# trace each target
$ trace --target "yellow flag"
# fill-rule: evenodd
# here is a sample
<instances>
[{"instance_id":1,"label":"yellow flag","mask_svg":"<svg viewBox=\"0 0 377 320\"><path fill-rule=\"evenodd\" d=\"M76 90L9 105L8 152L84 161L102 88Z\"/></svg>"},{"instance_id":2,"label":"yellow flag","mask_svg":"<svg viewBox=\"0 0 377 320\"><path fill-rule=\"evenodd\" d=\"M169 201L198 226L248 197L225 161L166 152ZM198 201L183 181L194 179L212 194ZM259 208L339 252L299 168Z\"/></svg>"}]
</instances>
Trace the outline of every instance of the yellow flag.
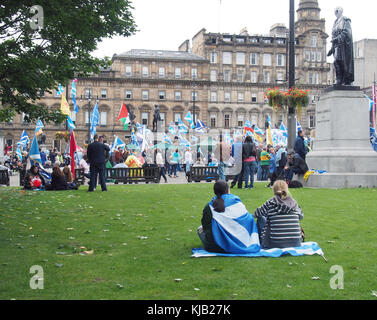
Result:
<instances>
[{"instance_id":1,"label":"yellow flag","mask_svg":"<svg viewBox=\"0 0 377 320\"><path fill-rule=\"evenodd\" d=\"M61 110L60 108L61 113L66 115L69 116L71 115L70 108L68 103L64 95L62 93L61 106Z\"/></svg>"}]
</instances>

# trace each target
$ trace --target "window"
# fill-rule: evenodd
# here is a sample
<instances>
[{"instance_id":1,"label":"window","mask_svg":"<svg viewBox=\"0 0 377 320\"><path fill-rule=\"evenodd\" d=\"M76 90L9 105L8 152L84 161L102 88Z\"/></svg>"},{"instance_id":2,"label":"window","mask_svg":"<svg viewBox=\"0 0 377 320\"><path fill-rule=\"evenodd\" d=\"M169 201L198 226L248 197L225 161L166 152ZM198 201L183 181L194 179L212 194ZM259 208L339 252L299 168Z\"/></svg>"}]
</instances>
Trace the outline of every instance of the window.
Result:
<instances>
[{"instance_id":1,"label":"window","mask_svg":"<svg viewBox=\"0 0 377 320\"><path fill-rule=\"evenodd\" d=\"M315 128L316 126L316 120L315 115L311 114L313 115L309 115L309 128Z\"/></svg>"},{"instance_id":2,"label":"window","mask_svg":"<svg viewBox=\"0 0 377 320\"><path fill-rule=\"evenodd\" d=\"M180 79L181 77L181 68L175 68L175 78Z\"/></svg>"},{"instance_id":3,"label":"window","mask_svg":"<svg viewBox=\"0 0 377 320\"><path fill-rule=\"evenodd\" d=\"M216 128L216 115L211 115L210 120L210 124L211 128Z\"/></svg>"},{"instance_id":4,"label":"window","mask_svg":"<svg viewBox=\"0 0 377 320\"><path fill-rule=\"evenodd\" d=\"M217 100L217 92L211 92L210 102L211 101L212 102L216 102Z\"/></svg>"},{"instance_id":5,"label":"window","mask_svg":"<svg viewBox=\"0 0 377 320\"><path fill-rule=\"evenodd\" d=\"M214 81L213 82L217 81L217 74L216 70L211 70L210 75L210 81Z\"/></svg>"},{"instance_id":6,"label":"window","mask_svg":"<svg viewBox=\"0 0 377 320\"><path fill-rule=\"evenodd\" d=\"M316 53L314 52L311 53L312 58L312 62L315 62L316 60Z\"/></svg>"},{"instance_id":7,"label":"window","mask_svg":"<svg viewBox=\"0 0 377 320\"><path fill-rule=\"evenodd\" d=\"M90 88L86 88L88 89L85 89L85 98L93 97L92 96L91 89Z\"/></svg>"},{"instance_id":8,"label":"window","mask_svg":"<svg viewBox=\"0 0 377 320\"><path fill-rule=\"evenodd\" d=\"M242 115L238 115L238 121L237 123L238 127L243 127L244 123L244 116Z\"/></svg>"},{"instance_id":9,"label":"window","mask_svg":"<svg viewBox=\"0 0 377 320\"><path fill-rule=\"evenodd\" d=\"M284 73L280 72L278 72L277 75L277 80L281 82L282 81L284 81Z\"/></svg>"},{"instance_id":10,"label":"window","mask_svg":"<svg viewBox=\"0 0 377 320\"><path fill-rule=\"evenodd\" d=\"M257 83L257 72L253 71L251 73L251 83Z\"/></svg>"},{"instance_id":11,"label":"window","mask_svg":"<svg viewBox=\"0 0 377 320\"><path fill-rule=\"evenodd\" d=\"M281 67L285 65L285 56L282 54L277 54L277 60L276 62L277 66Z\"/></svg>"},{"instance_id":12,"label":"window","mask_svg":"<svg viewBox=\"0 0 377 320\"><path fill-rule=\"evenodd\" d=\"M89 120L88 111L85 111L85 124L89 124Z\"/></svg>"},{"instance_id":13,"label":"window","mask_svg":"<svg viewBox=\"0 0 377 320\"><path fill-rule=\"evenodd\" d=\"M305 61L310 61L310 57L311 57L310 51L305 51Z\"/></svg>"},{"instance_id":14,"label":"window","mask_svg":"<svg viewBox=\"0 0 377 320\"><path fill-rule=\"evenodd\" d=\"M252 115L251 118L251 124L253 125L257 125L258 120L258 116L256 115Z\"/></svg>"},{"instance_id":15,"label":"window","mask_svg":"<svg viewBox=\"0 0 377 320\"><path fill-rule=\"evenodd\" d=\"M230 116L229 114L225 114L224 119L224 125L225 129L229 129L230 127Z\"/></svg>"},{"instance_id":16,"label":"window","mask_svg":"<svg viewBox=\"0 0 377 320\"><path fill-rule=\"evenodd\" d=\"M253 37L253 38L250 39L250 42L253 43L258 43L258 38Z\"/></svg>"},{"instance_id":17,"label":"window","mask_svg":"<svg viewBox=\"0 0 377 320\"><path fill-rule=\"evenodd\" d=\"M259 57L258 53L251 53L250 56L250 65L258 65L259 63Z\"/></svg>"},{"instance_id":18,"label":"window","mask_svg":"<svg viewBox=\"0 0 377 320\"><path fill-rule=\"evenodd\" d=\"M309 84L313 84L314 78L312 77L314 77L313 73L309 73L308 75L309 79L308 80Z\"/></svg>"},{"instance_id":19,"label":"window","mask_svg":"<svg viewBox=\"0 0 377 320\"><path fill-rule=\"evenodd\" d=\"M243 82L244 80L244 74L243 70L238 70L237 73L237 81L239 82Z\"/></svg>"},{"instance_id":20,"label":"window","mask_svg":"<svg viewBox=\"0 0 377 320\"><path fill-rule=\"evenodd\" d=\"M148 122L149 114L147 113L142 113L142 125L144 125L148 126Z\"/></svg>"},{"instance_id":21,"label":"window","mask_svg":"<svg viewBox=\"0 0 377 320\"><path fill-rule=\"evenodd\" d=\"M321 52L317 52L317 62L321 62L322 60L322 53Z\"/></svg>"},{"instance_id":22,"label":"window","mask_svg":"<svg viewBox=\"0 0 377 320\"><path fill-rule=\"evenodd\" d=\"M181 101L182 99L182 92L180 91L176 91L175 94L175 100L177 101Z\"/></svg>"},{"instance_id":23,"label":"window","mask_svg":"<svg viewBox=\"0 0 377 320\"><path fill-rule=\"evenodd\" d=\"M22 114L22 123L24 124L28 124L29 122L25 119L25 115L23 112Z\"/></svg>"},{"instance_id":24,"label":"window","mask_svg":"<svg viewBox=\"0 0 377 320\"><path fill-rule=\"evenodd\" d=\"M77 115L76 112L72 111L71 112L71 119L75 125L77 117L75 116Z\"/></svg>"},{"instance_id":25,"label":"window","mask_svg":"<svg viewBox=\"0 0 377 320\"><path fill-rule=\"evenodd\" d=\"M217 64L217 53L215 52L211 52L210 55L210 63L213 64Z\"/></svg>"},{"instance_id":26,"label":"window","mask_svg":"<svg viewBox=\"0 0 377 320\"><path fill-rule=\"evenodd\" d=\"M238 102L244 102L244 93L243 92L239 92L238 95Z\"/></svg>"},{"instance_id":27,"label":"window","mask_svg":"<svg viewBox=\"0 0 377 320\"><path fill-rule=\"evenodd\" d=\"M228 103L231 102L231 93L229 92L225 92L224 95L224 101Z\"/></svg>"},{"instance_id":28,"label":"window","mask_svg":"<svg viewBox=\"0 0 377 320\"><path fill-rule=\"evenodd\" d=\"M299 55L295 55L295 67L298 67L299 65Z\"/></svg>"},{"instance_id":29,"label":"window","mask_svg":"<svg viewBox=\"0 0 377 320\"><path fill-rule=\"evenodd\" d=\"M197 70L196 68L192 68L192 79L197 79L198 75Z\"/></svg>"},{"instance_id":30,"label":"window","mask_svg":"<svg viewBox=\"0 0 377 320\"><path fill-rule=\"evenodd\" d=\"M126 74L125 72L126 77L131 77L132 75L132 66L128 65L126 67Z\"/></svg>"},{"instance_id":31,"label":"window","mask_svg":"<svg viewBox=\"0 0 377 320\"><path fill-rule=\"evenodd\" d=\"M264 82L266 83L270 83L270 72L266 71L264 73Z\"/></svg>"},{"instance_id":32,"label":"window","mask_svg":"<svg viewBox=\"0 0 377 320\"><path fill-rule=\"evenodd\" d=\"M164 67L160 67L159 70L159 78L164 78L165 76L165 68Z\"/></svg>"},{"instance_id":33,"label":"window","mask_svg":"<svg viewBox=\"0 0 377 320\"><path fill-rule=\"evenodd\" d=\"M182 118L182 114L180 113L175 113L174 116L174 121L177 126L179 122L179 120L183 119Z\"/></svg>"},{"instance_id":34,"label":"window","mask_svg":"<svg viewBox=\"0 0 377 320\"><path fill-rule=\"evenodd\" d=\"M231 65L232 63L232 52L223 52L223 64L226 64Z\"/></svg>"},{"instance_id":35,"label":"window","mask_svg":"<svg viewBox=\"0 0 377 320\"><path fill-rule=\"evenodd\" d=\"M127 99L132 99L132 91L130 90L126 90L125 97Z\"/></svg>"},{"instance_id":36,"label":"window","mask_svg":"<svg viewBox=\"0 0 377 320\"><path fill-rule=\"evenodd\" d=\"M252 95L251 102L252 102L256 103L257 101L257 94L253 93Z\"/></svg>"},{"instance_id":37,"label":"window","mask_svg":"<svg viewBox=\"0 0 377 320\"><path fill-rule=\"evenodd\" d=\"M107 124L107 113L106 111L102 111L100 114L100 125L102 126L106 126Z\"/></svg>"},{"instance_id":38,"label":"window","mask_svg":"<svg viewBox=\"0 0 377 320\"><path fill-rule=\"evenodd\" d=\"M166 99L166 95L165 91L159 91L159 100L165 100Z\"/></svg>"},{"instance_id":39,"label":"window","mask_svg":"<svg viewBox=\"0 0 377 320\"><path fill-rule=\"evenodd\" d=\"M44 97L45 96L45 92L43 90L39 90L39 95L40 97Z\"/></svg>"},{"instance_id":40,"label":"window","mask_svg":"<svg viewBox=\"0 0 377 320\"><path fill-rule=\"evenodd\" d=\"M242 52L237 52L236 55L236 64L239 65L245 65L246 54Z\"/></svg>"},{"instance_id":41,"label":"window","mask_svg":"<svg viewBox=\"0 0 377 320\"><path fill-rule=\"evenodd\" d=\"M315 73L314 76L314 84L318 85L319 83L319 73Z\"/></svg>"},{"instance_id":42,"label":"window","mask_svg":"<svg viewBox=\"0 0 377 320\"><path fill-rule=\"evenodd\" d=\"M263 54L263 65L266 66L271 66L272 64L272 54Z\"/></svg>"},{"instance_id":43,"label":"window","mask_svg":"<svg viewBox=\"0 0 377 320\"><path fill-rule=\"evenodd\" d=\"M272 42L272 40L270 39L263 39L263 42L266 44L271 44Z\"/></svg>"},{"instance_id":44,"label":"window","mask_svg":"<svg viewBox=\"0 0 377 320\"><path fill-rule=\"evenodd\" d=\"M149 98L149 91L147 90L143 90L142 93L142 100L148 100Z\"/></svg>"},{"instance_id":45,"label":"window","mask_svg":"<svg viewBox=\"0 0 377 320\"><path fill-rule=\"evenodd\" d=\"M166 126L165 125L165 113L160 113L161 123L162 127Z\"/></svg>"},{"instance_id":46,"label":"window","mask_svg":"<svg viewBox=\"0 0 377 320\"><path fill-rule=\"evenodd\" d=\"M224 70L224 81L226 82L230 82L231 80L231 75L230 70Z\"/></svg>"},{"instance_id":47,"label":"window","mask_svg":"<svg viewBox=\"0 0 377 320\"><path fill-rule=\"evenodd\" d=\"M148 77L149 75L149 71L148 67L144 66L143 68L142 66L142 76L144 77Z\"/></svg>"},{"instance_id":48,"label":"window","mask_svg":"<svg viewBox=\"0 0 377 320\"><path fill-rule=\"evenodd\" d=\"M312 47L317 47L317 36L313 35L312 37L311 44Z\"/></svg>"},{"instance_id":49,"label":"window","mask_svg":"<svg viewBox=\"0 0 377 320\"><path fill-rule=\"evenodd\" d=\"M101 91L101 99L107 99L107 90L103 89Z\"/></svg>"}]
</instances>

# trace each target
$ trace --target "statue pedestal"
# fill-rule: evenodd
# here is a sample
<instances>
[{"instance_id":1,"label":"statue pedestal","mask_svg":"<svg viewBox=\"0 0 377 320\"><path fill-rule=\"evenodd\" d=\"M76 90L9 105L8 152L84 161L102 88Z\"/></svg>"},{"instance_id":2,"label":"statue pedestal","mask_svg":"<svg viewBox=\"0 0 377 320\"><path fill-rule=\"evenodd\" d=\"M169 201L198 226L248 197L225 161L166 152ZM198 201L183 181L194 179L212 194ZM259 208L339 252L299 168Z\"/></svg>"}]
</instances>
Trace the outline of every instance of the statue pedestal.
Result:
<instances>
[{"instance_id":1,"label":"statue pedestal","mask_svg":"<svg viewBox=\"0 0 377 320\"><path fill-rule=\"evenodd\" d=\"M369 112L369 103L362 92L356 87L333 87L326 89L324 94L321 96L316 109L316 136L314 142L313 152L309 153L307 157L308 169L324 170L328 171L328 174L315 174L310 176L308 181L304 186L319 188L353 188L366 187L368 188L377 187L377 153L373 151L370 143Z\"/></svg>"}]
</instances>

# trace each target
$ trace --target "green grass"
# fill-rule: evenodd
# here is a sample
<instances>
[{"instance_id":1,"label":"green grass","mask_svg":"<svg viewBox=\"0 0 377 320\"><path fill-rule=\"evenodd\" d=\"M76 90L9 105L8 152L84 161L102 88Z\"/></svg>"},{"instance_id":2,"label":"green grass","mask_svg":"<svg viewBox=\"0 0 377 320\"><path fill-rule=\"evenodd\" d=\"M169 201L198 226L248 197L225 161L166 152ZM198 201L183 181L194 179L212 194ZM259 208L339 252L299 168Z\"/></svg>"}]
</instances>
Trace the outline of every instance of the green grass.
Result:
<instances>
[{"instance_id":1,"label":"green grass","mask_svg":"<svg viewBox=\"0 0 377 320\"><path fill-rule=\"evenodd\" d=\"M306 214L302 223L308 241L317 241L325 253L328 263L318 256L246 259L248 258L220 258L198 259L190 258L191 249L201 245L196 233L204 206L212 196L212 184L154 185L110 186L108 193L87 193L85 188L78 191L56 193L52 192L24 192L17 189L0 189L0 299L244 299L377 299L371 293L377 290L377 240L376 190L316 190L302 189L292 191ZM235 190L251 213L271 196L271 190L264 188L264 184L257 184L255 191ZM31 276L29 270L32 265L41 265L44 270L44 290L30 290L29 283ZM341 265L344 270L344 290L331 290L329 283L332 276L329 271L332 265ZM84 256L79 254L81 246L94 250L94 254ZM142 241L139 236L149 237ZM174 282L178 277L183 281ZM321 280L311 280L317 276Z\"/></svg>"}]
</instances>

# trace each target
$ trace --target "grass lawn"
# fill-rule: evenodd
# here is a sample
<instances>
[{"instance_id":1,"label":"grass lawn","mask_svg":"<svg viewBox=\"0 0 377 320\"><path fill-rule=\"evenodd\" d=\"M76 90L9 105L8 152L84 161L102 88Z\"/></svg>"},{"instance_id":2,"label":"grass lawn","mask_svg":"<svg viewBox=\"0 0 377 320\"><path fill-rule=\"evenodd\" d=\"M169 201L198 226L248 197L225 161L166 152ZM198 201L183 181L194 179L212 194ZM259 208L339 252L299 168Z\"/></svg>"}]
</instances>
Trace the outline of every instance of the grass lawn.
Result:
<instances>
[{"instance_id":1,"label":"grass lawn","mask_svg":"<svg viewBox=\"0 0 377 320\"><path fill-rule=\"evenodd\" d=\"M318 190L300 189L292 192L302 207L305 215L302 225L309 241L317 241L324 251L328 264L319 256L246 259L248 258L220 258L198 259L190 258L192 248L201 246L196 230L200 223L203 206L212 198L212 184L172 185L151 185L111 186L108 193L87 193L85 187L78 191L56 192L24 192L18 189L0 188L0 299L227 299L377 299L371 292L377 291L377 190ZM251 213L272 195L272 191L257 183L255 191L235 190ZM44 270L44 290L31 290L28 284L32 275L28 271L32 265L41 265ZM344 290L332 290L329 284L331 276L330 267L338 264L344 268ZM86 255L79 254L85 250L94 250L94 254ZM183 281L176 282L177 277Z\"/></svg>"}]
</instances>

